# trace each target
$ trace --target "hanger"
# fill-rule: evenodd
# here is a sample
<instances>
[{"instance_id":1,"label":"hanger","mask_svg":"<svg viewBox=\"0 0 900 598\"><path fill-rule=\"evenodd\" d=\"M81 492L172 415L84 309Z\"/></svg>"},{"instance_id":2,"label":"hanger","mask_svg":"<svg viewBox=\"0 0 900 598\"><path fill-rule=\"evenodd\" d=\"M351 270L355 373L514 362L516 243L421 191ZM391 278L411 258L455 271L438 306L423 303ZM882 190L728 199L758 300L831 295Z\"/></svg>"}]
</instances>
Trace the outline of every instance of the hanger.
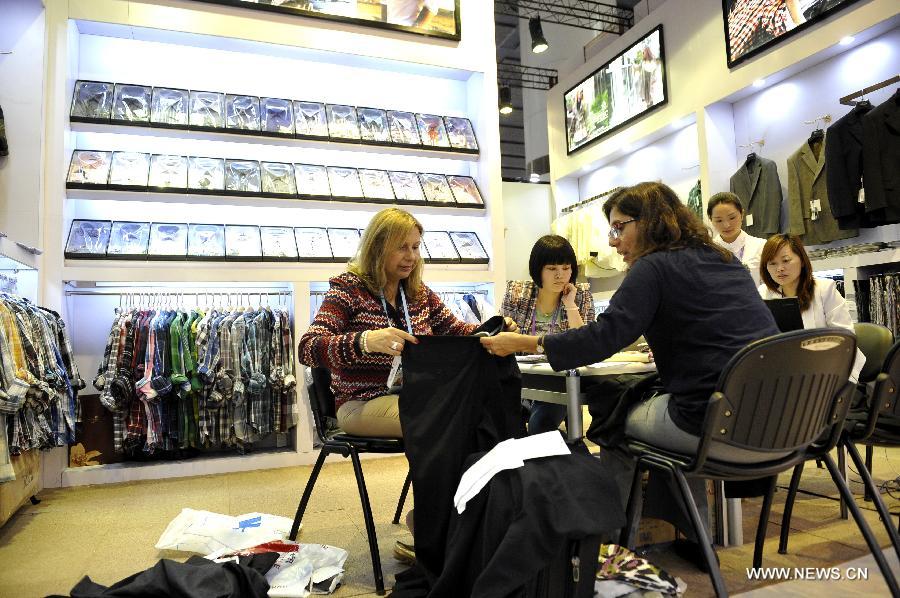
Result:
<instances>
[{"instance_id":1,"label":"hanger","mask_svg":"<svg viewBox=\"0 0 900 598\"><path fill-rule=\"evenodd\" d=\"M757 154L755 152L751 152L747 155L746 159L745 164L749 165L753 163L756 159L757 158Z\"/></svg>"},{"instance_id":2,"label":"hanger","mask_svg":"<svg viewBox=\"0 0 900 598\"><path fill-rule=\"evenodd\" d=\"M820 141L824 139L825 133L823 129L820 128L813 130L808 139L808 143L811 144Z\"/></svg>"}]
</instances>

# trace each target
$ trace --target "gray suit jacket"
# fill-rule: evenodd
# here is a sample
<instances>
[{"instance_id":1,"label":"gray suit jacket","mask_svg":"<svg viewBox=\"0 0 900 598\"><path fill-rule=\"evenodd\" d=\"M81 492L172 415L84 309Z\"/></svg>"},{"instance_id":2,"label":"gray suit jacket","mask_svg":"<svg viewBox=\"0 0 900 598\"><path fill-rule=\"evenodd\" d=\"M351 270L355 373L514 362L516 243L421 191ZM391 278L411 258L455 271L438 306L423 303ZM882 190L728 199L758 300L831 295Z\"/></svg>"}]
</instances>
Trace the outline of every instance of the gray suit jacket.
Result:
<instances>
[{"instance_id":1,"label":"gray suit jacket","mask_svg":"<svg viewBox=\"0 0 900 598\"><path fill-rule=\"evenodd\" d=\"M827 181L827 172L825 168L825 145L828 141L823 138L818 160L808 142L804 142L802 146L787 159L788 181L789 233L802 236L805 245L816 245L857 236L859 230L854 228L842 230L834 217L828 200ZM816 219L812 219L812 213L810 202L819 199L820 209Z\"/></svg>"},{"instance_id":2,"label":"gray suit jacket","mask_svg":"<svg viewBox=\"0 0 900 598\"><path fill-rule=\"evenodd\" d=\"M766 239L780 230L780 223L782 192L775 162L758 156L752 162L741 165L730 180L730 191L739 197L745 212L744 229L749 235ZM752 215L752 226L747 226L747 214Z\"/></svg>"}]
</instances>

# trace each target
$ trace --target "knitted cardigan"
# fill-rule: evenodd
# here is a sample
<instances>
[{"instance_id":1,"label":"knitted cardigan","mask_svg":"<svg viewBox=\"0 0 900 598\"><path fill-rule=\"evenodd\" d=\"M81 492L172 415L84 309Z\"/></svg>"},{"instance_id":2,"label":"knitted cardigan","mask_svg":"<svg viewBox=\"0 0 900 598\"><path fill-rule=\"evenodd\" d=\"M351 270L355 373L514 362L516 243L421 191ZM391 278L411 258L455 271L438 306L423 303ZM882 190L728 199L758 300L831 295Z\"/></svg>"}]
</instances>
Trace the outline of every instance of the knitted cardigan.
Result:
<instances>
[{"instance_id":1,"label":"knitted cardigan","mask_svg":"<svg viewBox=\"0 0 900 598\"><path fill-rule=\"evenodd\" d=\"M328 368L331 373L331 385L336 401L336 409L349 400L369 400L387 393L387 380L393 358L385 353L362 353L358 340L363 331L380 329L393 326L406 331L405 321L389 322L379 297L368 290L356 274L346 272L330 280L330 287L312 323L300 340L298 349L299 361L307 366ZM406 295L413 335L466 335L475 330L477 324L467 324L457 319L431 289L424 285L417 297ZM405 318L402 307L398 305L397 313L401 319Z\"/></svg>"}]
</instances>

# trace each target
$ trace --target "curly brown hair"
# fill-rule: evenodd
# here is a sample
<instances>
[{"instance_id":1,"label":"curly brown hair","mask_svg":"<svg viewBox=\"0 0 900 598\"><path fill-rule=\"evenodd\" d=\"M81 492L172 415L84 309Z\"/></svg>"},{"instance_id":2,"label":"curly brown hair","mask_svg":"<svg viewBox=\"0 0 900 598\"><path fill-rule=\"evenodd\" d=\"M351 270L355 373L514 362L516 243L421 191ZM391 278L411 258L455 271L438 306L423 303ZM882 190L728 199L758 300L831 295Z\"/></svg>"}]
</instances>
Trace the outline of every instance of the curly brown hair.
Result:
<instances>
[{"instance_id":1,"label":"curly brown hair","mask_svg":"<svg viewBox=\"0 0 900 598\"><path fill-rule=\"evenodd\" d=\"M667 185L657 182L643 182L632 186L623 188L611 196L603 205L603 210L608 220L614 208L623 214L635 219L639 233L634 260L655 252L682 249L692 247L708 247L721 255L723 262L730 262L733 256L730 251L714 243L708 229L680 200L675 192Z\"/></svg>"}]
</instances>

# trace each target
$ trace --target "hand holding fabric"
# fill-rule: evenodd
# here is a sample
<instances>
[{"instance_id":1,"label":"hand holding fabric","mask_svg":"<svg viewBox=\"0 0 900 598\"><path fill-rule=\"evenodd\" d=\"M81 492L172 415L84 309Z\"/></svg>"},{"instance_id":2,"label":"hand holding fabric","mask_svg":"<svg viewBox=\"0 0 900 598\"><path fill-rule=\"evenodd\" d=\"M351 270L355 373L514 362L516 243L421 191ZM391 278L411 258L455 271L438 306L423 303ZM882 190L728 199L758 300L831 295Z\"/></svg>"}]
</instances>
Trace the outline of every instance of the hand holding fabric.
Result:
<instances>
[{"instance_id":1,"label":"hand holding fabric","mask_svg":"<svg viewBox=\"0 0 900 598\"><path fill-rule=\"evenodd\" d=\"M479 340L489 353L499 356L505 356L519 352L526 353L535 353L537 346L537 337L519 334L512 332L503 332L492 337L484 337Z\"/></svg>"},{"instance_id":2,"label":"hand holding fabric","mask_svg":"<svg viewBox=\"0 0 900 598\"><path fill-rule=\"evenodd\" d=\"M368 331L366 337L366 345L369 353L382 353L394 356L401 355L405 341L406 342L418 343L417 339L405 331L392 327Z\"/></svg>"}]
</instances>

